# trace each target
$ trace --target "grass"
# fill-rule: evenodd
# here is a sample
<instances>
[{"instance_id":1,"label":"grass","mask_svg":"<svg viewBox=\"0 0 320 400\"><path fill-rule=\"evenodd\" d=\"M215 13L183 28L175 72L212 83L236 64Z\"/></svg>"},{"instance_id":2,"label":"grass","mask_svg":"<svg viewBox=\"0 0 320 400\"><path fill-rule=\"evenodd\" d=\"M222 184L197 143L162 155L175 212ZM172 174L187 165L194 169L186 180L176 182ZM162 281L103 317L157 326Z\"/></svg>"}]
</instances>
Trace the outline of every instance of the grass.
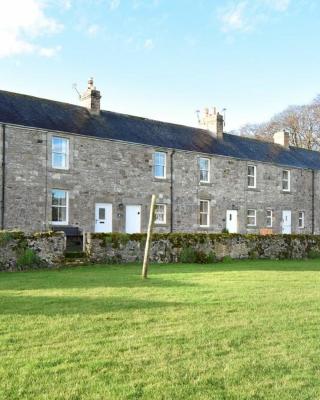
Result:
<instances>
[{"instance_id":1,"label":"grass","mask_svg":"<svg viewBox=\"0 0 320 400\"><path fill-rule=\"evenodd\" d=\"M319 260L303 261L254 261L232 262L204 266L196 265L151 266L150 280L140 281L140 266L99 266L51 271L0 274L0 399L57 400L166 399L238 399L320 399L320 264Z\"/></svg>"}]
</instances>

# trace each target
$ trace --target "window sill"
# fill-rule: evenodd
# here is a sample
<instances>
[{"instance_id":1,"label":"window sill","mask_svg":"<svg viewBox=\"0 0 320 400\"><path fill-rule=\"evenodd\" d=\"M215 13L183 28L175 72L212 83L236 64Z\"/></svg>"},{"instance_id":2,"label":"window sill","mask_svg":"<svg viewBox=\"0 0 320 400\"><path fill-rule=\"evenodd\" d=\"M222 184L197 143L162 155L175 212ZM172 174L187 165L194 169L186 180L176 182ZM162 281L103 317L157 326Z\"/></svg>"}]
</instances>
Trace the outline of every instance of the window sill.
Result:
<instances>
[{"instance_id":1,"label":"window sill","mask_svg":"<svg viewBox=\"0 0 320 400\"><path fill-rule=\"evenodd\" d=\"M211 186L211 182L200 181L199 184L201 186Z\"/></svg>"},{"instance_id":2,"label":"window sill","mask_svg":"<svg viewBox=\"0 0 320 400\"><path fill-rule=\"evenodd\" d=\"M247 189L247 191L260 192L260 189L247 187L246 191Z\"/></svg>"},{"instance_id":3,"label":"window sill","mask_svg":"<svg viewBox=\"0 0 320 400\"><path fill-rule=\"evenodd\" d=\"M153 177L152 181L155 182L162 182L166 183L171 181L167 178L161 178Z\"/></svg>"},{"instance_id":4,"label":"window sill","mask_svg":"<svg viewBox=\"0 0 320 400\"><path fill-rule=\"evenodd\" d=\"M281 190L281 193L284 194L292 194L291 190L287 191L288 190Z\"/></svg>"}]
</instances>

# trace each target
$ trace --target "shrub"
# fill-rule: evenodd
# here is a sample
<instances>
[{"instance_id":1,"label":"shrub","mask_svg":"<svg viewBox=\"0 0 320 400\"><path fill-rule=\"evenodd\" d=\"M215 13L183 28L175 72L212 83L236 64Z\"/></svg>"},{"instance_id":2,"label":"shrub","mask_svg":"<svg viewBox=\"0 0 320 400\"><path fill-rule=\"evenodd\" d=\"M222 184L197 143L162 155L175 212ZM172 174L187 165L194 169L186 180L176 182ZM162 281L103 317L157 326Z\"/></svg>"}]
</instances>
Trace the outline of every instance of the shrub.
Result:
<instances>
[{"instance_id":1,"label":"shrub","mask_svg":"<svg viewBox=\"0 0 320 400\"><path fill-rule=\"evenodd\" d=\"M17 260L17 265L19 268L30 267L36 267L41 265L41 260L34 250L28 248L23 250L23 251Z\"/></svg>"},{"instance_id":2,"label":"shrub","mask_svg":"<svg viewBox=\"0 0 320 400\"><path fill-rule=\"evenodd\" d=\"M213 263L217 261L216 256L214 252L210 252L209 255L202 251L198 251L190 247L186 247L182 249L180 256L180 262L185 263L189 263L208 264Z\"/></svg>"},{"instance_id":3,"label":"shrub","mask_svg":"<svg viewBox=\"0 0 320 400\"><path fill-rule=\"evenodd\" d=\"M195 263L197 259L197 256L196 252L193 248L189 247L184 247L181 252L180 255L180 262L185 263Z\"/></svg>"},{"instance_id":4,"label":"shrub","mask_svg":"<svg viewBox=\"0 0 320 400\"><path fill-rule=\"evenodd\" d=\"M310 250L308 253L308 258L313 259L320 259L320 251L314 250Z\"/></svg>"}]
</instances>

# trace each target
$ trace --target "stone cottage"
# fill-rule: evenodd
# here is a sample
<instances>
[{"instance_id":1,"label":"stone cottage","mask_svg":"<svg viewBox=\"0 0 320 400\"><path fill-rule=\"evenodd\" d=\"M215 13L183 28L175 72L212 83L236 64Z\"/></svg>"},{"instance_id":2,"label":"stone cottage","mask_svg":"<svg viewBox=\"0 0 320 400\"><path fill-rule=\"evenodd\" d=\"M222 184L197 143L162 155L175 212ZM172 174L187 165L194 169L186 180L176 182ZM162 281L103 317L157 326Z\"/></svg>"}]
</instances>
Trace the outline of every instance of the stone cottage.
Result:
<instances>
[{"instance_id":1,"label":"stone cottage","mask_svg":"<svg viewBox=\"0 0 320 400\"><path fill-rule=\"evenodd\" d=\"M160 232L220 232L226 229L230 232L249 233L320 233L320 153L290 146L288 135L285 131L275 134L274 144L223 133L223 117L215 110L206 110L201 121L201 127L195 128L106 111L100 109L100 93L89 79L87 90L81 98L80 106L8 92L0 90L1 176L1 211L0 219L1 229L21 229L27 231L39 231L51 229L67 230L75 228L88 232L145 232L147 227L150 200L152 193L157 195L156 230Z\"/></svg>"}]
</instances>

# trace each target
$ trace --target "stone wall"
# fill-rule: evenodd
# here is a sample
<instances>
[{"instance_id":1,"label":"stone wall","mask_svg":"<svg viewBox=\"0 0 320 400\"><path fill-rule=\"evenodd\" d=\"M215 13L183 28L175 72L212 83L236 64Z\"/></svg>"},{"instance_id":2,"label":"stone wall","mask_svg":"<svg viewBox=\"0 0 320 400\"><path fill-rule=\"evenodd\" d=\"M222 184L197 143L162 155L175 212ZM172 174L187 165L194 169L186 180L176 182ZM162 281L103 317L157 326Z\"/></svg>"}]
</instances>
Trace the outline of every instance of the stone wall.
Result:
<instances>
[{"instance_id":1,"label":"stone wall","mask_svg":"<svg viewBox=\"0 0 320 400\"><path fill-rule=\"evenodd\" d=\"M226 210L238 210L238 232L243 233L259 233L259 230L266 227L266 209L273 209L273 233L281 233L282 210L292 210L292 233L306 234L312 232L312 171L294 168L290 168L291 174L291 192L282 192L281 179L283 167L272 164L246 161L233 158L177 150L173 153L171 149L93 138L64 133L55 134L70 139L70 157L68 170L52 169L51 150L52 132L36 129L7 126L6 149L6 158L5 217L3 222L6 229L19 229L31 232L51 229L51 199L52 189L60 189L68 191L69 199L69 225L78 226L86 232L93 232L95 228L95 203L112 203L112 223L114 232L124 232L126 223L126 205L141 205L141 228L144 233L147 228L151 195L156 194L158 203L166 204L167 214L165 224L155 226L155 232L170 232L171 227L174 232L221 232L226 226ZM164 151L167 155L167 174L165 179L153 178L153 155L156 150ZM207 229L199 226L199 200L210 200L210 225ZM320 208L316 206L320 201L320 171L315 171L315 231L320 234ZM210 159L210 183L200 183L198 160L202 155ZM253 189L247 188L247 163L257 165L257 187ZM257 209L257 226L248 228L246 217L247 209ZM298 211L305 211L305 228L298 228ZM173 176L172 206L171 203L171 172ZM170 226L171 206L173 210L173 227ZM173 170L171 170L171 154Z\"/></svg>"},{"instance_id":2,"label":"stone wall","mask_svg":"<svg viewBox=\"0 0 320 400\"><path fill-rule=\"evenodd\" d=\"M154 234L150 254L151 262L163 263L180 262L185 255L186 251L191 249L198 262L203 262L207 260L218 261L226 257L234 259L301 259L320 254L320 236L308 235L270 235L266 236L256 235L220 234ZM92 262L111 263L118 263L141 262L143 258L146 235L142 234L127 235L123 234L87 234L85 242L88 259Z\"/></svg>"},{"instance_id":3,"label":"stone wall","mask_svg":"<svg viewBox=\"0 0 320 400\"><path fill-rule=\"evenodd\" d=\"M66 240L63 232L52 232L40 233L29 235L23 233L19 231L0 231L0 271L12 271L36 268L37 267L51 267L60 263L63 261L66 247Z\"/></svg>"}]
</instances>

